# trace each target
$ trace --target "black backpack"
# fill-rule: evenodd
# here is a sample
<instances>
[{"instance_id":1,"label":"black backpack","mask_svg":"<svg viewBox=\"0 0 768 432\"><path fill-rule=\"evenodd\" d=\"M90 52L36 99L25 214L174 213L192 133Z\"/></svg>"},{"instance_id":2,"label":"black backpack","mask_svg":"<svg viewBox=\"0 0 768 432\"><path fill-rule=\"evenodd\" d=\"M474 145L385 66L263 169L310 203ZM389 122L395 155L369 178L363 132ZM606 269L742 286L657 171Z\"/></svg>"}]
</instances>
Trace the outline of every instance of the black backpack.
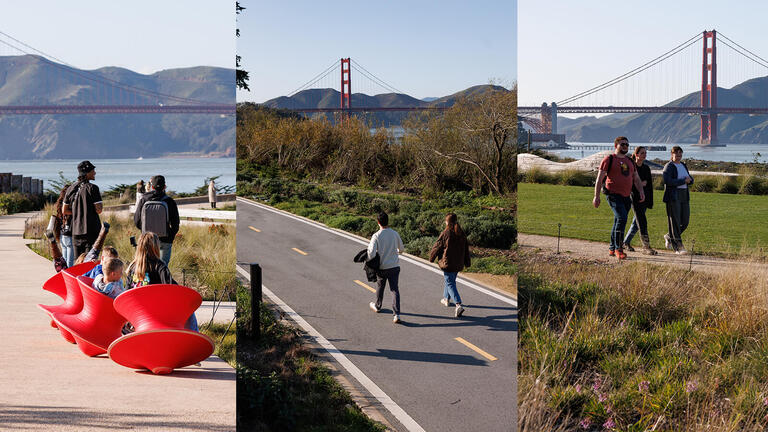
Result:
<instances>
[{"instance_id":1,"label":"black backpack","mask_svg":"<svg viewBox=\"0 0 768 432\"><path fill-rule=\"evenodd\" d=\"M158 235L158 237L167 237L169 234L168 230L169 220L169 213L168 206L165 200L167 196L165 194L160 200L154 201L149 201L145 202L141 210L142 224L142 233L148 232L152 232Z\"/></svg>"}]
</instances>

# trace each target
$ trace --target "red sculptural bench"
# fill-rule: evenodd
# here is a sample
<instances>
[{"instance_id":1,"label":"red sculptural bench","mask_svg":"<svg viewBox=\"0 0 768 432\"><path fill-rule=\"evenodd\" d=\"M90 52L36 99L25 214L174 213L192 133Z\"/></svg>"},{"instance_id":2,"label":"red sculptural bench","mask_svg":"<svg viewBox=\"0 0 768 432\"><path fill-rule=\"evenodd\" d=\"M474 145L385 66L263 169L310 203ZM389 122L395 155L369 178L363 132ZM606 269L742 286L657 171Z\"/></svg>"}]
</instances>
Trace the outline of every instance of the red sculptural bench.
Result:
<instances>
[{"instance_id":1,"label":"red sculptural bench","mask_svg":"<svg viewBox=\"0 0 768 432\"><path fill-rule=\"evenodd\" d=\"M83 301L81 291L75 278L89 271L98 264L94 262L86 262L61 271L46 281L43 285L43 289L53 293L64 299L64 303L52 306L39 304L37 305L51 317L51 326L55 328L57 327L53 318L53 313L58 313L75 314L79 313L83 306ZM59 329L63 337L71 343L76 343L69 332L65 330Z\"/></svg>"},{"instance_id":2,"label":"red sculptural bench","mask_svg":"<svg viewBox=\"0 0 768 432\"><path fill-rule=\"evenodd\" d=\"M79 276L76 281L82 296L82 309L76 314L72 314L60 312L55 312L51 315L59 328L69 332L82 352L90 357L106 353L110 344L122 335L121 331L127 320L113 308L113 299L92 287L93 279L85 276Z\"/></svg>"},{"instance_id":3,"label":"red sculptural bench","mask_svg":"<svg viewBox=\"0 0 768 432\"><path fill-rule=\"evenodd\" d=\"M175 369L199 363L207 358L214 352L215 343L206 335L184 328L186 321L202 302L200 294L193 289L179 285L155 284L131 289L119 295L114 302L114 309L135 326L135 332L121 337L113 342L108 349L108 356L117 363L130 368L150 370L153 374L169 374Z\"/></svg>"}]
</instances>

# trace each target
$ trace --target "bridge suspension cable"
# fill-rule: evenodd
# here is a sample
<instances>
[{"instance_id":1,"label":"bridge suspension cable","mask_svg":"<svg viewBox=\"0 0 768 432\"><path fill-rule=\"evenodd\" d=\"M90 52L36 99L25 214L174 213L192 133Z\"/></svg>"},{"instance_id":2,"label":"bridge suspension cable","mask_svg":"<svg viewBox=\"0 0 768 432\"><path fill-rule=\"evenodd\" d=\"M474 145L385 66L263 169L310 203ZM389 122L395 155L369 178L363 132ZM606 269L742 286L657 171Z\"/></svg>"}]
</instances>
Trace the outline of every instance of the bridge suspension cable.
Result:
<instances>
[{"instance_id":1,"label":"bridge suspension cable","mask_svg":"<svg viewBox=\"0 0 768 432\"><path fill-rule=\"evenodd\" d=\"M339 68L339 61L335 60L330 66L326 68L321 72L311 79L304 84L288 94L287 97L290 97L301 91L309 88L313 85L327 76L333 71Z\"/></svg>"},{"instance_id":2,"label":"bridge suspension cable","mask_svg":"<svg viewBox=\"0 0 768 432\"><path fill-rule=\"evenodd\" d=\"M718 32L718 36L719 36L737 46L735 47L722 40L720 42L734 50L736 52L758 64L761 66L768 68L768 60L763 59L763 58L749 50L745 48L736 42L729 38L721 32Z\"/></svg>"},{"instance_id":3,"label":"bridge suspension cable","mask_svg":"<svg viewBox=\"0 0 768 432\"><path fill-rule=\"evenodd\" d=\"M686 49L695 43L699 41L700 34L697 34L674 48L655 58L617 77L570 97L557 102L558 105L563 105L593 94L613 85L623 81L644 71Z\"/></svg>"},{"instance_id":4,"label":"bridge suspension cable","mask_svg":"<svg viewBox=\"0 0 768 432\"><path fill-rule=\"evenodd\" d=\"M403 92L392 86L365 69L364 67L353 59L352 58L352 62L354 66L359 69L358 72L361 72L365 77L387 90L393 93L403 93Z\"/></svg>"}]
</instances>

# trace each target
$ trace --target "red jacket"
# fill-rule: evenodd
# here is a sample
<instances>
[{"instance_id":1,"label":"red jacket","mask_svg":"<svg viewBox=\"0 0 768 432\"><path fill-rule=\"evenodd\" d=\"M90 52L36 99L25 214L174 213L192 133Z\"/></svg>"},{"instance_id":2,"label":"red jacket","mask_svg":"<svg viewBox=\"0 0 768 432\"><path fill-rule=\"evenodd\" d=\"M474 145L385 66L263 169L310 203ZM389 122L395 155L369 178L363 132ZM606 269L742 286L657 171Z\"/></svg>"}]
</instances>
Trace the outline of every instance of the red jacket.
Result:
<instances>
[{"instance_id":1,"label":"red jacket","mask_svg":"<svg viewBox=\"0 0 768 432\"><path fill-rule=\"evenodd\" d=\"M437 241L430 251L430 263L437 258L439 267L446 272L458 272L471 265L469 247L466 236L446 229L440 235Z\"/></svg>"}]
</instances>

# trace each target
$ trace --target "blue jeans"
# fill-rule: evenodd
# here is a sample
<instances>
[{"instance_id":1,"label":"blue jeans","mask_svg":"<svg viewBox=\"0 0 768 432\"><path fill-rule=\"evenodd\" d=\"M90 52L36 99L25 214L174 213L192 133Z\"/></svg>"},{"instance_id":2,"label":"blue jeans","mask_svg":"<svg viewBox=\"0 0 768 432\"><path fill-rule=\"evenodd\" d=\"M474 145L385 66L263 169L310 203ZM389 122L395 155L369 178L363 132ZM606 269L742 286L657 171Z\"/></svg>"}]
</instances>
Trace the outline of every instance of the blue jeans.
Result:
<instances>
[{"instance_id":1,"label":"blue jeans","mask_svg":"<svg viewBox=\"0 0 768 432\"><path fill-rule=\"evenodd\" d=\"M185 324L185 328L194 331L199 331L198 327L198 323L196 319L196 317L194 313L192 313L192 314L189 318Z\"/></svg>"},{"instance_id":2,"label":"blue jeans","mask_svg":"<svg viewBox=\"0 0 768 432\"><path fill-rule=\"evenodd\" d=\"M629 211L631 207L631 198L615 194L608 194L607 199L614 213L614 223L611 235L610 250L622 249L623 239Z\"/></svg>"},{"instance_id":3,"label":"blue jeans","mask_svg":"<svg viewBox=\"0 0 768 432\"><path fill-rule=\"evenodd\" d=\"M461 304L462 302L461 298L458 292L456 284L456 279L458 272L450 272L444 271L444 282L445 280L443 298L451 300L457 304Z\"/></svg>"},{"instance_id":4,"label":"blue jeans","mask_svg":"<svg viewBox=\"0 0 768 432\"><path fill-rule=\"evenodd\" d=\"M60 238L60 241L62 256L67 264L67 267L73 267L75 259L73 241L71 236L66 236L62 235Z\"/></svg>"},{"instance_id":5,"label":"blue jeans","mask_svg":"<svg viewBox=\"0 0 768 432\"><path fill-rule=\"evenodd\" d=\"M641 235L648 235L647 222L647 218L645 213L647 209L643 203L638 203L633 205L634 216L629 230L628 231L624 240L624 244L630 244L635 234L639 231L641 232Z\"/></svg>"},{"instance_id":6,"label":"blue jeans","mask_svg":"<svg viewBox=\"0 0 768 432\"><path fill-rule=\"evenodd\" d=\"M163 262L168 266L171 258L172 247L172 243L170 243L160 242L160 247L159 251L161 256L160 257Z\"/></svg>"}]
</instances>

